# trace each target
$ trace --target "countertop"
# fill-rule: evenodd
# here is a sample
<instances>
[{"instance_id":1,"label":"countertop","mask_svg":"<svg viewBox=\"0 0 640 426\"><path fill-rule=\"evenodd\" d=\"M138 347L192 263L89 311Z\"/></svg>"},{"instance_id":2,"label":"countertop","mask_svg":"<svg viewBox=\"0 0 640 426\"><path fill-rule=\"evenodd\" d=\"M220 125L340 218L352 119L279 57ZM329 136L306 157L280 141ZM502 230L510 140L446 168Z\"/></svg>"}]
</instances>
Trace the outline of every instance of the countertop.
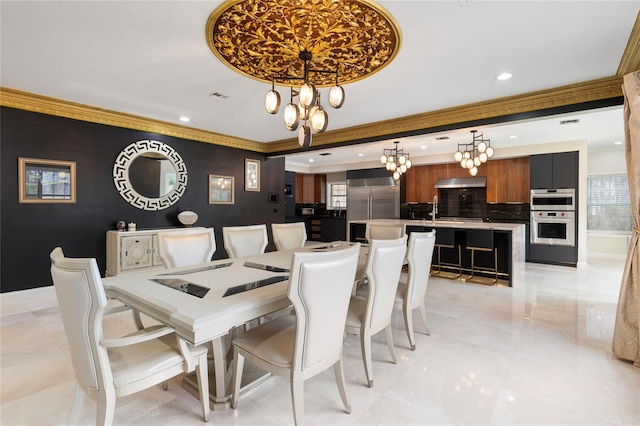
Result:
<instances>
[{"instance_id":1,"label":"countertop","mask_svg":"<svg viewBox=\"0 0 640 426\"><path fill-rule=\"evenodd\" d=\"M350 223L381 223L411 225L416 226L439 227L466 229L501 230L499 231L512 231L521 227L525 227L525 224L519 223L503 223L487 222L462 220L458 221L454 220L446 220L436 219L435 225L432 220L408 219L376 219L374 220L356 220L348 222Z\"/></svg>"}]
</instances>

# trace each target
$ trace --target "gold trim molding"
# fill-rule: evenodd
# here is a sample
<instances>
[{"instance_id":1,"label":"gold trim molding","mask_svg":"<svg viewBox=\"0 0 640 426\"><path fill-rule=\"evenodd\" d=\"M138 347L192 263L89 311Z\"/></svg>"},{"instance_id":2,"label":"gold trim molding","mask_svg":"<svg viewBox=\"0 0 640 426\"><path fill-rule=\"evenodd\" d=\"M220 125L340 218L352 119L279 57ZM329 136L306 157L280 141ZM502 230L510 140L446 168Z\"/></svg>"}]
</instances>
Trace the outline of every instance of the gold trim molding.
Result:
<instances>
[{"instance_id":1,"label":"gold trim molding","mask_svg":"<svg viewBox=\"0 0 640 426\"><path fill-rule=\"evenodd\" d=\"M622 77L629 73L640 70L640 11L638 14L624 52L617 71L616 75Z\"/></svg>"},{"instance_id":2,"label":"gold trim molding","mask_svg":"<svg viewBox=\"0 0 640 426\"><path fill-rule=\"evenodd\" d=\"M155 133L173 137L187 139L256 152L266 153L266 144L249 140L188 127L162 121L90 106L8 88L0 87L0 106L7 107L94 123Z\"/></svg>"},{"instance_id":3,"label":"gold trim molding","mask_svg":"<svg viewBox=\"0 0 640 426\"><path fill-rule=\"evenodd\" d=\"M313 136L313 147L338 143L379 137L385 135L391 137L395 134L424 130L436 127L486 119L576 104L592 101L608 99L622 96L622 76L613 76L540 91L501 98L439 110L426 112L409 116L331 131ZM267 153L273 153L284 152L299 149L298 139L288 139L268 143Z\"/></svg>"}]
</instances>

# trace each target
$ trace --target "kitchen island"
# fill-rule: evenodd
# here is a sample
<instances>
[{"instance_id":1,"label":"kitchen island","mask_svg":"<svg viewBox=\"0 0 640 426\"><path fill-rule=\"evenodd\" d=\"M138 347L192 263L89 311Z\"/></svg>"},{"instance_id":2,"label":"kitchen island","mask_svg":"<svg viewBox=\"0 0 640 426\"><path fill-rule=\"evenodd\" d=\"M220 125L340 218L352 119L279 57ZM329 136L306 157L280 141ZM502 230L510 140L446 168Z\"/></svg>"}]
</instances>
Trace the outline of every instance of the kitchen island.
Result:
<instances>
[{"instance_id":1,"label":"kitchen island","mask_svg":"<svg viewBox=\"0 0 640 426\"><path fill-rule=\"evenodd\" d=\"M363 220L349 221L347 229L349 241L366 243L364 236L367 223L399 224L404 227L405 233L418 232L428 232L435 228L437 236L438 229L453 229L455 237L455 245L460 247L462 271L462 280L469 276L471 268L471 251L466 248L467 233L478 230L491 231L498 259L498 271L501 278L499 283L505 283L512 287L518 287L524 275L525 252L526 248L526 225L519 223L487 223L479 221L437 219L435 222L431 220L399 219L378 219L374 220ZM490 252L476 252L476 264L482 267L492 267L494 262ZM442 249L442 259L444 263L453 263L453 256L457 264L458 249ZM437 262L437 249L434 249L432 265ZM475 272L480 276L487 276L487 274Z\"/></svg>"}]
</instances>

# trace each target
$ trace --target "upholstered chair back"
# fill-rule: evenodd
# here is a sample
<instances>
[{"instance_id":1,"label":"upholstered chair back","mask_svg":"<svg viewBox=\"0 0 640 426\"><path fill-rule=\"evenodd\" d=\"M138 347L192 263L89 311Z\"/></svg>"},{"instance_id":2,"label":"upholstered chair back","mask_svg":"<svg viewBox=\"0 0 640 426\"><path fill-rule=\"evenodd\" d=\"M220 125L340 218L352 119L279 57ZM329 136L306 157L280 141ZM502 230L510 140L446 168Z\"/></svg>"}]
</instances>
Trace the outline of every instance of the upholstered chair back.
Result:
<instances>
[{"instance_id":1,"label":"upholstered chair back","mask_svg":"<svg viewBox=\"0 0 640 426\"><path fill-rule=\"evenodd\" d=\"M268 241L267 229L264 223L259 225L255 225L231 227L223 227L223 237L224 247L228 254L229 258L233 258L249 256L260 254L265 252Z\"/></svg>"},{"instance_id":2,"label":"upholstered chair back","mask_svg":"<svg viewBox=\"0 0 640 426\"><path fill-rule=\"evenodd\" d=\"M159 255L166 268L172 268L207 262L211 260L216 248L215 236L213 228L195 228L186 230L158 232L158 245Z\"/></svg>"},{"instance_id":3,"label":"upholstered chair back","mask_svg":"<svg viewBox=\"0 0 640 426\"><path fill-rule=\"evenodd\" d=\"M307 237L305 222L296 222L292 223L278 224L274 223L271 225L272 229L272 234L274 243L278 251L289 250L304 247Z\"/></svg>"}]
</instances>

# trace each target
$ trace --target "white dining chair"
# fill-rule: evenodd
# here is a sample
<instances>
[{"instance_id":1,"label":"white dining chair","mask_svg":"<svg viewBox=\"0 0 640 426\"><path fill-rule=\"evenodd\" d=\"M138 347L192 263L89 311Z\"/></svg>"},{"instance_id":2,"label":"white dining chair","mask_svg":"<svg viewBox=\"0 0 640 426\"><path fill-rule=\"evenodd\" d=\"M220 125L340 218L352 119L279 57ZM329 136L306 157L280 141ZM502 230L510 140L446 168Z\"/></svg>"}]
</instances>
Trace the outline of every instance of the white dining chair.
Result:
<instances>
[{"instance_id":1,"label":"white dining chair","mask_svg":"<svg viewBox=\"0 0 640 426\"><path fill-rule=\"evenodd\" d=\"M233 258L249 256L260 254L264 252L268 243L267 227L264 223L259 225L255 225L228 227L222 227L224 247L230 259Z\"/></svg>"},{"instance_id":2,"label":"white dining chair","mask_svg":"<svg viewBox=\"0 0 640 426\"><path fill-rule=\"evenodd\" d=\"M403 224L378 222L373 223L371 222L367 222L365 230L365 238L368 243L375 239L382 240L393 239L397 239L402 237L405 233L405 229Z\"/></svg>"},{"instance_id":3,"label":"white dining chair","mask_svg":"<svg viewBox=\"0 0 640 426\"><path fill-rule=\"evenodd\" d=\"M159 255L166 268L172 268L202 263L210 261L216 250L216 245L215 236L213 228L196 228L192 229L185 229L178 231L165 231L157 233Z\"/></svg>"},{"instance_id":4,"label":"white dining chair","mask_svg":"<svg viewBox=\"0 0 640 426\"><path fill-rule=\"evenodd\" d=\"M369 252L366 267L366 272L368 284L368 293L366 298L358 295L351 295L345 330L348 334L360 335L362 355L368 387L373 387L373 378L371 348L371 339L373 335L384 329L386 333L387 345L394 364L397 362L393 344L391 325L391 318L396 292L406 250L406 235L401 238L390 240L372 240L369 247Z\"/></svg>"},{"instance_id":5,"label":"white dining chair","mask_svg":"<svg viewBox=\"0 0 640 426\"><path fill-rule=\"evenodd\" d=\"M379 240L398 239L405 235L405 228L403 224L395 223L373 222L367 222L365 230L365 239L370 244L372 240L376 239ZM354 293L361 287L367 283L366 266L366 260L368 255L365 252L365 256L361 258L356 275L356 283L354 287Z\"/></svg>"},{"instance_id":6,"label":"white dining chair","mask_svg":"<svg viewBox=\"0 0 640 426\"><path fill-rule=\"evenodd\" d=\"M427 325L424 303L429 277L436 236L436 229L429 232L410 232L406 257L408 261L408 274L402 274L396 293L395 304L402 308L403 315L406 331L410 342L411 350L415 350L415 338L413 328L412 314L413 310L418 309L424 326L426 335L430 335Z\"/></svg>"},{"instance_id":7,"label":"white dining chair","mask_svg":"<svg viewBox=\"0 0 640 426\"><path fill-rule=\"evenodd\" d=\"M102 323L104 314L123 311L129 307L121 306L112 310L106 309L107 300L95 258L66 258L61 248L57 247L50 254L52 277L63 323L70 350L72 364L76 377L76 386L68 424L74 424L78 422L85 394L97 402L96 425L110 425L114 420L116 398L131 394L165 382L172 377L195 370L198 380L203 419L209 421L209 395L207 357L207 349L203 346L193 346L176 336L174 329L166 326L156 325L120 338L105 338Z\"/></svg>"},{"instance_id":8,"label":"white dining chair","mask_svg":"<svg viewBox=\"0 0 640 426\"><path fill-rule=\"evenodd\" d=\"M294 223L286 223L282 224L274 223L271 224L273 241L278 251L289 250L304 247L307 237L305 222L296 222Z\"/></svg>"},{"instance_id":9,"label":"white dining chair","mask_svg":"<svg viewBox=\"0 0 640 426\"><path fill-rule=\"evenodd\" d=\"M345 322L360 247L360 243L334 250L294 253L291 265L290 279L287 292L296 315L286 315L255 327L233 340L234 349L232 407L237 408L244 363L245 359L260 368L279 376L289 377L295 425L303 425L303 382L333 366L340 395L347 413L352 412L347 396L343 365L343 341Z\"/></svg>"}]
</instances>

